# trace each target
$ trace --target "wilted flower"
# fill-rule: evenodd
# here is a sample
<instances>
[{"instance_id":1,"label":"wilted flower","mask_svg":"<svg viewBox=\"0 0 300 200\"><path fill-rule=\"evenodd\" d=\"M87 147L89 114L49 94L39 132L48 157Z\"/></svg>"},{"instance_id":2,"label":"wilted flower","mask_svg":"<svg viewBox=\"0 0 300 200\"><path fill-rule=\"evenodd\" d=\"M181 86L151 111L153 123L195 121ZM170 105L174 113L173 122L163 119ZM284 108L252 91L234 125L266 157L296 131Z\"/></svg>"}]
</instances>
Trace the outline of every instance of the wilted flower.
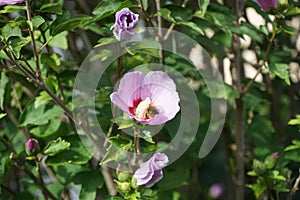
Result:
<instances>
[{"instance_id":1,"label":"wilted flower","mask_svg":"<svg viewBox=\"0 0 300 200\"><path fill-rule=\"evenodd\" d=\"M110 28L113 29L114 29L114 33L115 37L119 40L124 40L128 39L135 34L134 28L135 28L138 22L138 17L139 15L132 12L127 8L123 8L123 9L117 12L115 16L115 24Z\"/></svg>"},{"instance_id":2,"label":"wilted flower","mask_svg":"<svg viewBox=\"0 0 300 200\"><path fill-rule=\"evenodd\" d=\"M215 183L217 184L213 184L209 189L209 192L210 196L217 199L218 198L222 197L222 196L224 192L224 186L221 184Z\"/></svg>"},{"instance_id":3,"label":"wilted flower","mask_svg":"<svg viewBox=\"0 0 300 200\"><path fill-rule=\"evenodd\" d=\"M34 139L31 138L27 140L26 144L26 148L31 151L34 151L38 146L38 141Z\"/></svg>"},{"instance_id":4,"label":"wilted flower","mask_svg":"<svg viewBox=\"0 0 300 200\"><path fill-rule=\"evenodd\" d=\"M119 88L117 92L112 93L110 97L113 103L118 107L129 115L129 116L134 118L141 123L153 125L162 124L171 119L175 117L176 113L180 110L179 103L180 99L176 90L176 86L174 82L166 73L159 71L155 71L149 72L146 76L141 72L136 71L134 72L130 72L124 75L120 82Z\"/></svg>"},{"instance_id":5,"label":"wilted flower","mask_svg":"<svg viewBox=\"0 0 300 200\"><path fill-rule=\"evenodd\" d=\"M140 168L135 172L133 176L136 180L136 184L139 185L144 185L148 188L152 186L156 183L163 178L163 173L162 169L167 166L167 164L169 161L167 156L163 153L155 153L149 160L145 162L140 164Z\"/></svg>"},{"instance_id":6,"label":"wilted flower","mask_svg":"<svg viewBox=\"0 0 300 200\"><path fill-rule=\"evenodd\" d=\"M22 0L0 0L0 6L4 5L13 4L20 3L24 1Z\"/></svg>"},{"instance_id":7,"label":"wilted flower","mask_svg":"<svg viewBox=\"0 0 300 200\"><path fill-rule=\"evenodd\" d=\"M278 0L252 0L261 6L264 10L268 10L273 8L277 8L278 6Z\"/></svg>"}]
</instances>

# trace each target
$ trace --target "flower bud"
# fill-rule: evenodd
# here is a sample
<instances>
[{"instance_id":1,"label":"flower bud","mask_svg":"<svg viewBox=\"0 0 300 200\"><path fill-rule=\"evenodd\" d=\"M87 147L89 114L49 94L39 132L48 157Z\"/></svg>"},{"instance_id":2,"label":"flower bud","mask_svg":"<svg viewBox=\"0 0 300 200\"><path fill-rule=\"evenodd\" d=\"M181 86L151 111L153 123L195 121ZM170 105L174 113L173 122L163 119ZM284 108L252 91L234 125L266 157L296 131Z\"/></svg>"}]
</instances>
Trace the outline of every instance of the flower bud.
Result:
<instances>
[{"instance_id":1,"label":"flower bud","mask_svg":"<svg viewBox=\"0 0 300 200\"><path fill-rule=\"evenodd\" d=\"M115 180L116 184L117 182L117 187L120 192L122 192L126 193L130 191L131 189L131 184L128 182L120 182Z\"/></svg>"},{"instance_id":2,"label":"flower bud","mask_svg":"<svg viewBox=\"0 0 300 200\"><path fill-rule=\"evenodd\" d=\"M25 146L26 146L26 149L33 152L38 146L39 145L37 140L32 138L28 139Z\"/></svg>"},{"instance_id":3,"label":"flower bud","mask_svg":"<svg viewBox=\"0 0 300 200\"><path fill-rule=\"evenodd\" d=\"M119 181L124 182L129 181L131 177L131 174L129 172L125 172L122 165L119 163L117 168L116 171L117 177Z\"/></svg>"}]
</instances>

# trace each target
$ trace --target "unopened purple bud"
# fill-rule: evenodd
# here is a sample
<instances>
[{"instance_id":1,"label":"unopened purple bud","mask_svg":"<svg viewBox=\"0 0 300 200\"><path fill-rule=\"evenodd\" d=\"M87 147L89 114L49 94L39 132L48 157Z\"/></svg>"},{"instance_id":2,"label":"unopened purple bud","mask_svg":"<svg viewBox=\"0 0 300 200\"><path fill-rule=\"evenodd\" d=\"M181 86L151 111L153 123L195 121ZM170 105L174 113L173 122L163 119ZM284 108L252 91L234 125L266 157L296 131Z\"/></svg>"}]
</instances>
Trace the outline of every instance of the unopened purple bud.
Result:
<instances>
[{"instance_id":1,"label":"unopened purple bud","mask_svg":"<svg viewBox=\"0 0 300 200\"><path fill-rule=\"evenodd\" d=\"M279 156L279 152L275 152L273 155L273 156L276 160Z\"/></svg>"},{"instance_id":2,"label":"unopened purple bud","mask_svg":"<svg viewBox=\"0 0 300 200\"><path fill-rule=\"evenodd\" d=\"M27 140L26 144L26 148L31 151L34 151L38 146L39 145L37 140L36 140L32 138L31 138Z\"/></svg>"},{"instance_id":3,"label":"unopened purple bud","mask_svg":"<svg viewBox=\"0 0 300 200\"><path fill-rule=\"evenodd\" d=\"M210 196L216 199L217 199L223 196L224 192L224 186L221 184L215 183L217 184L213 184L209 189L209 192Z\"/></svg>"}]
</instances>

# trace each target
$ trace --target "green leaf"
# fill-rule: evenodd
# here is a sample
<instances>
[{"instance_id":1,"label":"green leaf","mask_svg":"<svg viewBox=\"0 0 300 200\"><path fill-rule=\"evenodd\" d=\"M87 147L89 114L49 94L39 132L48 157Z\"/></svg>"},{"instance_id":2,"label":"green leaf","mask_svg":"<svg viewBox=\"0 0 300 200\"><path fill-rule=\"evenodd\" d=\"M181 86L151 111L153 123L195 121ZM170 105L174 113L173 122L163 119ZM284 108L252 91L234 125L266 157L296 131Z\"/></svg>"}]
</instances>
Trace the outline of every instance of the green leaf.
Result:
<instances>
[{"instance_id":1,"label":"green leaf","mask_svg":"<svg viewBox=\"0 0 300 200\"><path fill-rule=\"evenodd\" d=\"M81 15L71 16L72 15L68 12L65 12L65 13L57 17L50 27L50 35L53 36L65 31L69 31L74 29L78 27L84 23L86 21L90 19L90 17L85 15Z\"/></svg>"},{"instance_id":2,"label":"green leaf","mask_svg":"<svg viewBox=\"0 0 300 200\"><path fill-rule=\"evenodd\" d=\"M39 96L38 96L35 98L34 107L37 108L42 105L46 103L51 100L53 99L48 95L48 93L44 91L43 91L41 92L40 92Z\"/></svg>"},{"instance_id":3,"label":"green leaf","mask_svg":"<svg viewBox=\"0 0 300 200\"><path fill-rule=\"evenodd\" d=\"M5 113L0 113L0 119L4 118L7 114Z\"/></svg>"},{"instance_id":4,"label":"green leaf","mask_svg":"<svg viewBox=\"0 0 300 200\"><path fill-rule=\"evenodd\" d=\"M60 119L51 119L50 122L44 125L41 125L31 129L30 132L32 134L40 138L47 138L51 136L52 137L56 136L61 136L64 132L63 133L60 129L62 123Z\"/></svg>"},{"instance_id":5,"label":"green leaf","mask_svg":"<svg viewBox=\"0 0 300 200\"><path fill-rule=\"evenodd\" d=\"M106 153L101 162L101 164L104 164L111 161L117 161L126 157L126 154L132 145L132 141L128 139L124 138L119 135L109 138L112 143L109 148L108 148Z\"/></svg>"},{"instance_id":6,"label":"green leaf","mask_svg":"<svg viewBox=\"0 0 300 200\"><path fill-rule=\"evenodd\" d=\"M70 143L66 141L61 139L62 138L57 138L57 139L51 142L44 148L43 153L49 156L53 156L69 148L71 144Z\"/></svg>"},{"instance_id":7,"label":"green leaf","mask_svg":"<svg viewBox=\"0 0 300 200\"><path fill-rule=\"evenodd\" d=\"M73 182L78 185L82 185L82 187L80 193L79 199L84 200L86 200L95 199L97 190L102 188L104 184L104 180L100 170L95 170L91 171L83 171L76 174L73 178ZM86 178L88 177L93 177L91 178Z\"/></svg>"},{"instance_id":8,"label":"green leaf","mask_svg":"<svg viewBox=\"0 0 300 200\"><path fill-rule=\"evenodd\" d=\"M274 63L276 64L271 64L269 68L270 73L274 76L277 76L282 79L289 85L290 85L289 71L290 67L288 64L282 63Z\"/></svg>"},{"instance_id":9,"label":"green leaf","mask_svg":"<svg viewBox=\"0 0 300 200\"><path fill-rule=\"evenodd\" d=\"M49 42L49 45L53 47L58 47L65 50L68 49L68 42L67 40L68 32L66 31L63 32L58 34L53 37L52 36Z\"/></svg>"},{"instance_id":10,"label":"green leaf","mask_svg":"<svg viewBox=\"0 0 300 200\"><path fill-rule=\"evenodd\" d=\"M3 10L0 10L0 14L2 14L14 12L21 12L26 11L26 7L25 6L13 5L6 5Z\"/></svg>"},{"instance_id":11,"label":"green leaf","mask_svg":"<svg viewBox=\"0 0 300 200\"><path fill-rule=\"evenodd\" d=\"M127 147L129 143L131 146L132 141L127 138L125 138L120 135L116 135L116 136L111 137L110 136L109 141L119 148L121 148L121 149L125 147L126 150Z\"/></svg>"},{"instance_id":12,"label":"green leaf","mask_svg":"<svg viewBox=\"0 0 300 200\"><path fill-rule=\"evenodd\" d=\"M62 7L61 3L57 2L53 3L52 1L51 3L43 4L40 9L39 11L45 13L61 14L62 14Z\"/></svg>"},{"instance_id":13,"label":"green leaf","mask_svg":"<svg viewBox=\"0 0 300 200\"><path fill-rule=\"evenodd\" d=\"M3 106L5 95L5 88L7 84L9 81L9 80L4 71L3 70L1 74L0 87L0 106L1 110L3 110Z\"/></svg>"},{"instance_id":14,"label":"green leaf","mask_svg":"<svg viewBox=\"0 0 300 200\"><path fill-rule=\"evenodd\" d=\"M293 140L292 143L294 145L290 145L288 146L283 150L286 151L296 150L300 149L300 141L296 140Z\"/></svg>"},{"instance_id":15,"label":"green leaf","mask_svg":"<svg viewBox=\"0 0 300 200\"><path fill-rule=\"evenodd\" d=\"M274 170L269 173L268 174L268 178L281 181L286 181L286 178L284 176L280 175L280 172L276 170Z\"/></svg>"},{"instance_id":16,"label":"green leaf","mask_svg":"<svg viewBox=\"0 0 300 200\"><path fill-rule=\"evenodd\" d=\"M210 0L198 0L198 4L200 9L199 12L200 10L200 16L203 17L204 17L205 14L208 6L210 2Z\"/></svg>"},{"instance_id":17,"label":"green leaf","mask_svg":"<svg viewBox=\"0 0 300 200\"><path fill-rule=\"evenodd\" d=\"M49 121L50 120L55 118L63 114L64 112L58 105L54 105L46 104L42 105L37 108L35 108L34 103L34 101L31 101L25 108L21 115L19 119L19 127L24 127L34 125L43 125L48 123Z\"/></svg>"},{"instance_id":18,"label":"green leaf","mask_svg":"<svg viewBox=\"0 0 300 200\"><path fill-rule=\"evenodd\" d=\"M19 58L20 56L20 52L23 47L27 45L30 41L29 39L22 37L10 37L8 41L9 48L11 52L13 52L16 57Z\"/></svg>"},{"instance_id":19,"label":"green leaf","mask_svg":"<svg viewBox=\"0 0 300 200\"><path fill-rule=\"evenodd\" d=\"M35 28L37 28L45 22L44 18L40 16L34 16L32 19L32 23Z\"/></svg>"},{"instance_id":20,"label":"green leaf","mask_svg":"<svg viewBox=\"0 0 300 200\"><path fill-rule=\"evenodd\" d=\"M96 21L95 22L100 20L111 15L120 10L123 8L127 7L127 8L131 7L131 2L126 0L126 1L121 2L123 1L109 0L105 0L107 1L103 1L93 10L92 14L96 16L96 18L92 21Z\"/></svg>"},{"instance_id":21,"label":"green leaf","mask_svg":"<svg viewBox=\"0 0 300 200\"><path fill-rule=\"evenodd\" d=\"M14 27L10 25L12 24L6 24L2 29L2 35L6 41L11 37L15 37L14 36L18 37L22 37L22 32L20 28L16 26Z\"/></svg>"},{"instance_id":22,"label":"green leaf","mask_svg":"<svg viewBox=\"0 0 300 200\"><path fill-rule=\"evenodd\" d=\"M289 7L286 13L285 12L285 16L290 16L299 15L300 13L300 8L298 7Z\"/></svg>"},{"instance_id":23,"label":"green leaf","mask_svg":"<svg viewBox=\"0 0 300 200\"><path fill-rule=\"evenodd\" d=\"M291 125L300 125L300 114L299 116L298 114L296 119L291 119L288 124Z\"/></svg>"},{"instance_id":24,"label":"green leaf","mask_svg":"<svg viewBox=\"0 0 300 200\"><path fill-rule=\"evenodd\" d=\"M296 29L294 27L285 25L284 23L283 25L281 25L280 29L283 31L288 34L293 35L296 33Z\"/></svg>"},{"instance_id":25,"label":"green leaf","mask_svg":"<svg viewBox=\"0 0 300 200\"><path fill-rule=\"evenodd\" d=\"M141 0L141 4L142 4L144 10L147 10L148 6L148 0Z\"/></svg>"},{"instance_id":26,"label":"green leaf","mask_svg":"<svg viewBox=\"0 0 300 200\"><path fill-rule=\"evenodd\" d=\"M257 199L262 195L265 190L266 192L267 187L263 180L259 179L257 179L257 183L253 185L252 186L252 190L254 191L256 199Z\"/></svg>"},{"instance_id":27,"label":"green leaf","mask_svg":"<svg viewBox=\"0 0 300 200\"><path fill-rule=\"evenodd\" d=\"M71 144L69 148L51 157L48 157L46 161L48 165L64 165L68 163L70 164L79 165L85 164L91 159L92 155L86 148L81 140L78 136L74 135L70 135L68 136L62 136L61 138L67 141Z\"/></svg>"},{"instance_id":28,"label":"green leaf","mask_svg":"<svg viewBox=\"0 0 300 200\"><path fill-rule=\"evenodd\" d=\"M45 65L46 66L51 68L58 73L60 72L61 61L60 58L62 56L58 55L60 54L54 53L51 55L44 53L43 55L42 53L41 59L41 63Z\"/></svg>"},{"instance_id":29,"label":"green leaf","mask_svg":"<svg viewBox=\"0 0 300 200\"><path fill-rule=\"evenodd\" d=\"M260 42L262 42L262 38L261 37L258 33L258 31L261 32L258 30L257 30L255 26L249 23L243 22L242 22L240 26L241 35L242 34L248 35L248 36L255 41L262 43Z\"/></svg>"}]
</instances>

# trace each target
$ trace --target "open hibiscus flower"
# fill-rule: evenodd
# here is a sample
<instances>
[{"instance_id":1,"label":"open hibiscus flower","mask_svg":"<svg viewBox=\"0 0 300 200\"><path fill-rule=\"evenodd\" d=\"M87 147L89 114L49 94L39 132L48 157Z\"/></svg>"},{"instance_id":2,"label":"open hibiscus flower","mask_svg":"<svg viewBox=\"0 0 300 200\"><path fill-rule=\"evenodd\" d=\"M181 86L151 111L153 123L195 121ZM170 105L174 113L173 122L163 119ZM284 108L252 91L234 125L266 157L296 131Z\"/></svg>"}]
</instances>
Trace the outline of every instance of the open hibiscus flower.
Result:
<instances>
[{"instance_id":1,"label":"open hibiscus flower","mask_svg":"<svg viewBox=\"0 0 300 200\"><path fill-rule=\"evenodd\" d=\"M176 90L176 86L174 82L166 73L159 71L154 71L150 72L145 76L142 72L136 71L134 72L130 72L124 75L120 82L119 88L117 92L112 93L110 97L113 103L122 110L127 113L130 117L134 118L141 123L146 124L155 125L162 124L175 117L176 113L180 110L179 103L180 99Z\"/></svg>"}]
</instances>

